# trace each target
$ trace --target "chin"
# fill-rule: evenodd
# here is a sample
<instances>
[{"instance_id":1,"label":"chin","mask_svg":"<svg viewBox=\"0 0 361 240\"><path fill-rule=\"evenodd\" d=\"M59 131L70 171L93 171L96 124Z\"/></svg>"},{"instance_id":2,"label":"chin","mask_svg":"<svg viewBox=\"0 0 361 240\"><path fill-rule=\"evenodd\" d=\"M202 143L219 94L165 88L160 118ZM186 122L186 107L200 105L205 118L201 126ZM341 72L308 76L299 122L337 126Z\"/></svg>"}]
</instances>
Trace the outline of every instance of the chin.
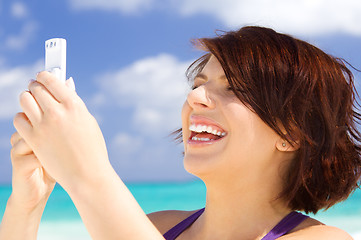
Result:
<instances>
[{"instance_id":1,"label":"chin","mask_svg":"<svg viewBox=\"0 0 361 240\"><path fill-rule=\"evenodd\" d=\"M209 176L217 172L217 162L215 158L209 157L202 157L196 156L193 154L185 154L184 159L183 161L185 170L191 174L203 180L208 176Z\"/></svg>"}]
</instances>

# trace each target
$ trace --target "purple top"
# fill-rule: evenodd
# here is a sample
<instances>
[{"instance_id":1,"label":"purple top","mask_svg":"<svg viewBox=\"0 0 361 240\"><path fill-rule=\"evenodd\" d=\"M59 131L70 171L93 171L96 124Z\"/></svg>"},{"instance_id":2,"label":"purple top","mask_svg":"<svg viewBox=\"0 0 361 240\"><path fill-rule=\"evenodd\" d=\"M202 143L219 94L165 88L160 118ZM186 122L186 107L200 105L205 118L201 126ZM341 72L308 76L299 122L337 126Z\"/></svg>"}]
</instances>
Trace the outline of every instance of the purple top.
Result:
<instances>
[{"instance_id":1,"label":"purple top","mask_svg":"<svg viewBox=\"0 0 361 240\"><path fill-rule=\"evenodd\" d=\"M279 222L267 235L262 238L262 240L273 240L278 238L284 235L290 231L298 225L304 220L309 217L302 214L294 211L290 213ZM166 240L174 240L185 230L196 221L199 216L204 212L204 207L179 223L168 231L163 235Z\"/></svg>"}]
</instances>

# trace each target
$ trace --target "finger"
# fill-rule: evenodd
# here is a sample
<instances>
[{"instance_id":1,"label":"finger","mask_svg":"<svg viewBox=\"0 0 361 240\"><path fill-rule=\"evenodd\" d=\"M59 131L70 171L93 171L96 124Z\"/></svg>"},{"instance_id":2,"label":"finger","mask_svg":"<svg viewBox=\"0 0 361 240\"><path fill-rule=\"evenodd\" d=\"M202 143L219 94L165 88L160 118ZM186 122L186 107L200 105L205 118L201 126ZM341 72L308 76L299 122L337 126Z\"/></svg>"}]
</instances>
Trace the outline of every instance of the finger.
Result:
<instances>
[{"instance_id":1,"label":"finger","mask_svg":"<svg viewBox=\"0 0 361 240\"><path fill-rule=\"evenodd\" d=\"M14 171L19 173L19 171L24 172L26 172L34 170L34 169L42 167L41 163L40 162L33 153L29 155L25 155L20 157L12 157L12 163L13 169Z\"/></svg>"},{"instance_id":2,"label":"finger","mask_svg":"<svg viewBox=\"0 0 361 240\"><path fill-rule=\"evenodd\" d=\"M11 137L10 142L13 147L14 145L15 144L21 139L22 139L22 138L18 132L15 132Z\"/></svg>"},{"instance_id":3,"label":"finger","mask_svg":"<svg viewBox=\"0 0 361 240\"><path fill-rule=\"evenodd\" d=\"M45 87L40 83L36 81L29 83L29 90L31 94L35 100L42 111L42 112L46 112L50 109L52 109L58 105L59 105L59 103Z\"/></svg>"},{"instance_id":4,"label":"finger","mask_svg":"<svg viewBox=\"0 0 361 240\"><path fill-rule=\"evenodd\" d=\"M32 133L33 128L29 120L25 114L26 113L20 112L16 114L13 120L13 124L18 133L26 140L27 139L31 136L31 131Z\"/></svg>"},{"instance_id":5,"label":"finger","mask_svg":"<svg viewBox=\"0 0 361 240\"><path fill-rule=\"evenodd\" d=\"M21 138L20 140L15 143L11 150L12 156L15 156L28 155L33 153L32 149L29 146L25 141L25 140Z\"/></svg>"},{"instance_id":6,"label":"finger","mask_svg":"<svg viewBox=\"0 0 361 240\"><path fill-rule=\"evenodd\" d=\"M58 80L55 76L48 72L44 71L38 74L36 80L43 85L44 85L47 90L54 96L57 101L62 103L65 102L74 95L74 91L70 91L69 87L68 87L62 82Z\"/></svg>"},{"instance_id":7,"label":"finger","mask_svg":"<svg viewBox=\"0 0 361 240\"><path fill-rule=\"evenodd\" d=\"M25 91L20 94L20 105L22 109L32 124L33 125L41 121L43 113L40 107L32 94L28 91Z\"/></svg>"}]
</instances>

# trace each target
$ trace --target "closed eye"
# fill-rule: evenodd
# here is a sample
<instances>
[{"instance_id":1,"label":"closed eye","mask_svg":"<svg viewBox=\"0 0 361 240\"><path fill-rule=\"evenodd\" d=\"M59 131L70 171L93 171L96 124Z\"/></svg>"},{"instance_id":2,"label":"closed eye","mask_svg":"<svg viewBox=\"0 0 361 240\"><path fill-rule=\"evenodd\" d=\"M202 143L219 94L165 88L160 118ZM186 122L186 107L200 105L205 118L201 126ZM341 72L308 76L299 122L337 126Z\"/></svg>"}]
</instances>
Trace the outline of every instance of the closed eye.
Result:
<instances>
[{"instance_id":1,"label":"closed eye","mask_svg":"<svg viewBox=\"0 0 361 240\"><path fill-rule=\"evenodd\" d=\"M191 90L194 90L200 86L193 85L191 88Z\"/></svg>"},{"instance_id":2,"label":"closed eye","mask_svg":"<svg viewBox=\"0 0 361 240\"><path fill-rule=\"evenodd\" d=\"M205 83L206 83L206 81L197 79L195 79L191 88L193 90L194 90L199 87Z\"/></svg>"}]
</instances>

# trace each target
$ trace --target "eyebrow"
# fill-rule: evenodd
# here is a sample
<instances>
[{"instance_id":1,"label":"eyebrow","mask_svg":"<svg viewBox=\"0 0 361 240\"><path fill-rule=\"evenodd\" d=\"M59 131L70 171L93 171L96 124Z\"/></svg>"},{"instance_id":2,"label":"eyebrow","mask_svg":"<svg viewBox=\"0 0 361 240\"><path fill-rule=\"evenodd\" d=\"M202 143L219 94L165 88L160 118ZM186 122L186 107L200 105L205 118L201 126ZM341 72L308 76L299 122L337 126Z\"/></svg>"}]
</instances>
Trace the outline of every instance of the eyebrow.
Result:
<instances>
[{"instance_id":1,"label":"eyebrow","mask_svg":"<svg viewBox=\"0 0 361 240\"><path fill-rule=\"evenodd\" d=\"M206 80L209 78L205 75L201 73L198 73L195 77L194 79L199 78Z\"/></svg>"},{"instance_id":2,"label":"eyebrow","mask_svg":"<svg viewBox=\"0 0 361 240\"><path fill-rule=\"evenodd\" d=\"M195 77L194 79L199 78L203 79L204 80L208 80L208 78L205 74L201 73L198 73ZM219 77L219 79L223 80L227 80L227 77L225 75L221 75L223 76Z\"/></svg>"}]
</instances>

